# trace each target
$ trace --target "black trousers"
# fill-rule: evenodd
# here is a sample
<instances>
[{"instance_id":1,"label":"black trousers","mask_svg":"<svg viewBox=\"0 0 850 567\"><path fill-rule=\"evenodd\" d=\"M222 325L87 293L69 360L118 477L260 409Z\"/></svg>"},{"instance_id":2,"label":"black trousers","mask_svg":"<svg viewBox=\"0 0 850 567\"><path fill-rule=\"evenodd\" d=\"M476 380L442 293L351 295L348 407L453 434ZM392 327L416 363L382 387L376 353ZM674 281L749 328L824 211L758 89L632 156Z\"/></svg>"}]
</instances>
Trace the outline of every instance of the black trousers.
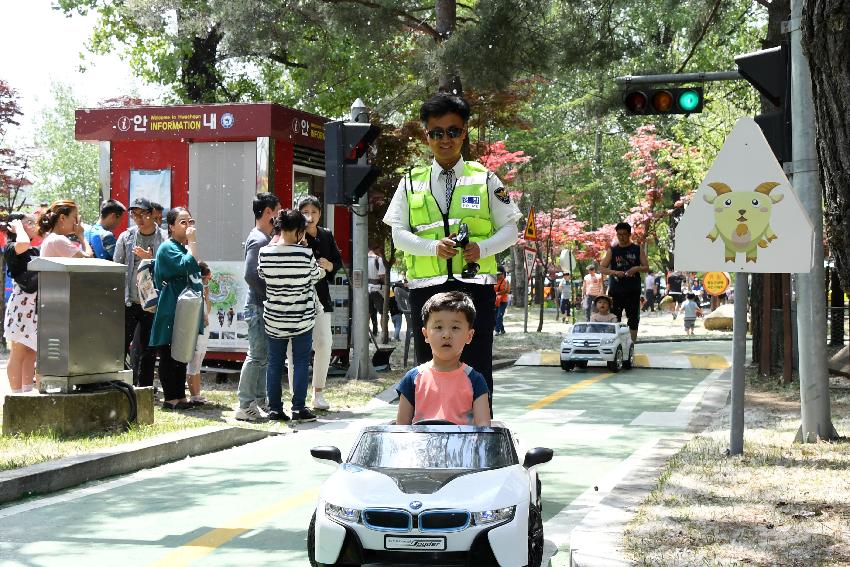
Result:
<instances>
[{"instance_id":1,"label":"black trousers","mask_svg":"<svg viewBox=\"0 0 850 567\"><path fill-rule=\"evenodd\" d=\"M490 405L492 414L493 383L492 366L493 335L495 326L495 290L493 285L470 284L451 279L442 285L410 289L411 319L415 347L419 363L421 364L432 359L431 347L426 343L421 330L423 326L422 308L427 300L437 293L452 291L461 291L470 296L476 309L476 316L474 326L475 331L471 343L464 348L460 360L484 375L490 394Z\"/></svg>"},{"instance_id":2,"label":"black trousers","mask_svg":"<svg viewBox=\"0 0 850 567\"><path fill-rule=\"evenodd\" d=\"M138 329L138 339L131 357L131 367L133 371L133 384L139 386L153 386L154 374L156 359L156 351L148 346L154 317L154 313L144 311L140 305L135 303L125 307L125 356L130 353L130 346L133 341Z\"/></svg>"},{"instance_id":3,"label":"black trousers","mask_svg":"<svg viewBox=\"0 0 850 567\"><path fill-rule=\"evenodd\" d=\"M383 294L379 291L371 291L369 294L369 309L373 332L374 335L377 335L379 326L379 316L383 311Z\"/></svg>"},{"instance_id":4,"label":"black trousers","mask_svg":"<svg viewBox=\"0 0 850 567\"><path fill-rule=\"evenodd\" d=\"M187 363L179 362L175 360L171 357L171 344L158 347L160 356L159 376L163 391L164 400L179 400L185 398L186 378L186 373Z\"/></svg>"}]
</instances>

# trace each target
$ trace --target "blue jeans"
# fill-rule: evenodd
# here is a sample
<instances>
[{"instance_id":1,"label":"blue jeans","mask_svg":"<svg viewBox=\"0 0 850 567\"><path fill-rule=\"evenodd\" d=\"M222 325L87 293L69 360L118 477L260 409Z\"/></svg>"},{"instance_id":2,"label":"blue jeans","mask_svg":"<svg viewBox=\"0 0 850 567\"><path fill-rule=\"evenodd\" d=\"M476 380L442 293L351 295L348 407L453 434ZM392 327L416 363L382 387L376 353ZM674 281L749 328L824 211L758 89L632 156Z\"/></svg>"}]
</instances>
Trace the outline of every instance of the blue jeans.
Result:
<instances>
[{"instance_id":1,"label":"blue jeans","mask_svg":"<svg viewBox=\"0 0 850 567\"><path fill-rule=\"evenodd\" d=\"M403 314L399 313L391 316L393 322L394 332L395 330L394 338L396 341L400 340L400 334L402 322L402 315Z\"/></svg>"},{"instance_id":2,"label":"blue jeans","mask_svg":"<svg viewBox=\"0 0 850 567\"><path fill-rule=\"evenodd\" d=\"M503 302L496 308L495 331L499 333L505 333L503 322L504 315L507 307L507 302Z\"/></svg>"},{"instance_id":3,"label":"blue jeans","mask_svg":"<svg viewBox=\"0 0 850 567\"><path fill-rule=\"evenodd\" d=\"M266 390L265 386L269 355L268 350L268 343L263 318L263 307L249 304L244 308L244 319L248 325L248 352L242 367L237 392L240 408L246 409L254 400L266 397Z\"/></svg>"},{"instance_id":4,"label":"blue jeans","mask_svg":"<svg viewBox=\"0 0 850 567\"><path fill-rule=\"evenodd\" d=\"M279 339L268 336L268 343L269 357L266 378L266 387L270 411L282 411L281 387L284 363L286 359L288 341L292 341L293 358L294 362L293 383L293 394L291 400L291 408L293 412L305 408L308 382L308 369L312 348L312 329L304 333L288 338Z\"/></svg>"}]
</instances>

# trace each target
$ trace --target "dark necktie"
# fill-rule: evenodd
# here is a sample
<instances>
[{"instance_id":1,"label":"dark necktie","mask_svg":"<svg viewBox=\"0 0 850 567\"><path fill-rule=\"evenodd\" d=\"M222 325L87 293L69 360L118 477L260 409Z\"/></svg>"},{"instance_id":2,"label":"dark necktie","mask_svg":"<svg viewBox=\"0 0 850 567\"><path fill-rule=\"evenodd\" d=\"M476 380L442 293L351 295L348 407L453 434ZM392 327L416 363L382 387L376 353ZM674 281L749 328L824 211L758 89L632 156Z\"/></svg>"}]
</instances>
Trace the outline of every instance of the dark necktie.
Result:
<instances>
[{"instance_id":1,"label":"dark necktie","mask_svg":"<svg viewBox=\"0 0 850 567\"><path fill-rule=\"evenodd\" d=\"M446 200L446 210L448 211L450 207L451 198L454 186L453 182L454 174L453 169L448 169L441 172L445 175L446 181L446 186L445 190Z\"/></svg>"}]
</instances>

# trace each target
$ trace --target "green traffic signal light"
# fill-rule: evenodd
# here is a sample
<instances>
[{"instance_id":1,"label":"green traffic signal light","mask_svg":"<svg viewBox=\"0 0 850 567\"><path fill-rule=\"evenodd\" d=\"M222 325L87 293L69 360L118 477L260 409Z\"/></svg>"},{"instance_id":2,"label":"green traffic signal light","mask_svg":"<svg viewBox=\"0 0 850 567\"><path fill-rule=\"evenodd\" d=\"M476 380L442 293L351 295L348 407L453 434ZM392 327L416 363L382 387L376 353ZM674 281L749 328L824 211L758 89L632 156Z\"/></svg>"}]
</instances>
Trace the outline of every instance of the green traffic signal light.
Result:
<instances>
[{"instance_id":1,"label":"green traffic signal light","mask_svg":"<svg viewBox=\"0 0 850 567\"><path fill-rule=\"evenodd\" d=\"M692 112L700 105L701 97L694 89L687 89L680 93L678 99L678 105L684 112Z\"/></svg>"}]
</instances>

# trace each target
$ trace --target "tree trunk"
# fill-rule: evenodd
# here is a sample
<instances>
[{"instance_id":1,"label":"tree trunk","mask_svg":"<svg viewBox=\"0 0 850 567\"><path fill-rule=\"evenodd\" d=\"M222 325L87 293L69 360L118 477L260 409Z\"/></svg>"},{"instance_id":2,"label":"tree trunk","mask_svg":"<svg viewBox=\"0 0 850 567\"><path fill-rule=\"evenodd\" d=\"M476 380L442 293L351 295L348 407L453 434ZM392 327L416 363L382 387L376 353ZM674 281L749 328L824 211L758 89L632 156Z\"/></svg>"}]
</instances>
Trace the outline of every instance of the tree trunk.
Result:
<instances>
[{"instance_id":1,"label":"tree trunk","mask_svg":"<svg viewBox=\"0 0 850 567\"><path fill-rule=\"evenodd\" d=\"M837 270L834 266L830 271L831 281L830 290L831 292L829 304L831 308L830 319L831 328L830 339L830 346L844 346L844 292L839 279Z\"/></svg>"},{"instance_id":2,"label":"tree trunk","mask_svg":"<svg viewBox=\"0 0 850 567\"><path fill-rule=\"evenodd\" d=\"M515 245L511 247L512 263L512 271L511 292L513 296L512 306L525 307L528 295L527 286L527 279L524 264L524 251L521 246Z\"/></svg>"},{"instance_id":3,"label":"tree trunk","mask_svg":"<svg viewBox=\"0 0 850 567\"><path fill-rule=\"evenodd\" d=\"M847 110L850 106L850 67L846 64L850 56L850 2L835 0L809 0L804 7L802 19L802 46L810 65L817 132L817 149L821 180L824 190L825 229L837 272L843 289L850 288L850 199L850 130L847 126Z\"/></svg>"},{"instance_id":4,"label":"tree trunk","mask_svg":"<svg viewBox=\"0 0 850 567\"><path fill-rule=\"evenodd\" d=\"M447 40L456 29L456 0L436 0L435 5L436 31L440 34L441 42ZM439 90L445 92L452 92L462 96L462 87L460 79L454 68L447 66L441 69L439 84Z\"/></svg>"},{"instance_id":5,"label":"tree trunk","mask_svg":"<svg viewBox=\"0 0 850 567\"><path fill-rule=\"evenodd\" d=\"M751 275L750 306L751 328L754 330L762 328L762 308L765 301L770 302L771 308L782 305L781 294L781 275L752 273ZM768 22L766 39L762 42L762 47L766 49L779 45L783 38L781 24L790 17L790 0L772 0L768 10ZM776 327L781 324L782 318L773 316L771 320L771 333L772 343L771 351L776 354L772 362L776 363L782 360L780 352L784 351L783 333L776 333ZM760 363L762 336L761 332L753 332L752 358L754 363ZM770 297L764 297L763 290L764 278L771 278L771 288L780 294L778 302L773 304L772 300L776 297L775 293ZM762 112L771 112L777 110L766 98L761 96Z\"/></svg>"},{"instance_id":6,"label":"tree trunk","mask_svg":"<svg viewBox=\"0 0 850 567\"><path fill-rule=\"evenodd\" d=\"M181 74L180 81L189 101L195 103L212 103L217 101L216 92L220 82L216 68L218 46L224 36L215 25L205 37L192 37L188 53L184 53L181 64ZM178 26L181 19L178 12Z\"/></svg>"}]
</instances>

